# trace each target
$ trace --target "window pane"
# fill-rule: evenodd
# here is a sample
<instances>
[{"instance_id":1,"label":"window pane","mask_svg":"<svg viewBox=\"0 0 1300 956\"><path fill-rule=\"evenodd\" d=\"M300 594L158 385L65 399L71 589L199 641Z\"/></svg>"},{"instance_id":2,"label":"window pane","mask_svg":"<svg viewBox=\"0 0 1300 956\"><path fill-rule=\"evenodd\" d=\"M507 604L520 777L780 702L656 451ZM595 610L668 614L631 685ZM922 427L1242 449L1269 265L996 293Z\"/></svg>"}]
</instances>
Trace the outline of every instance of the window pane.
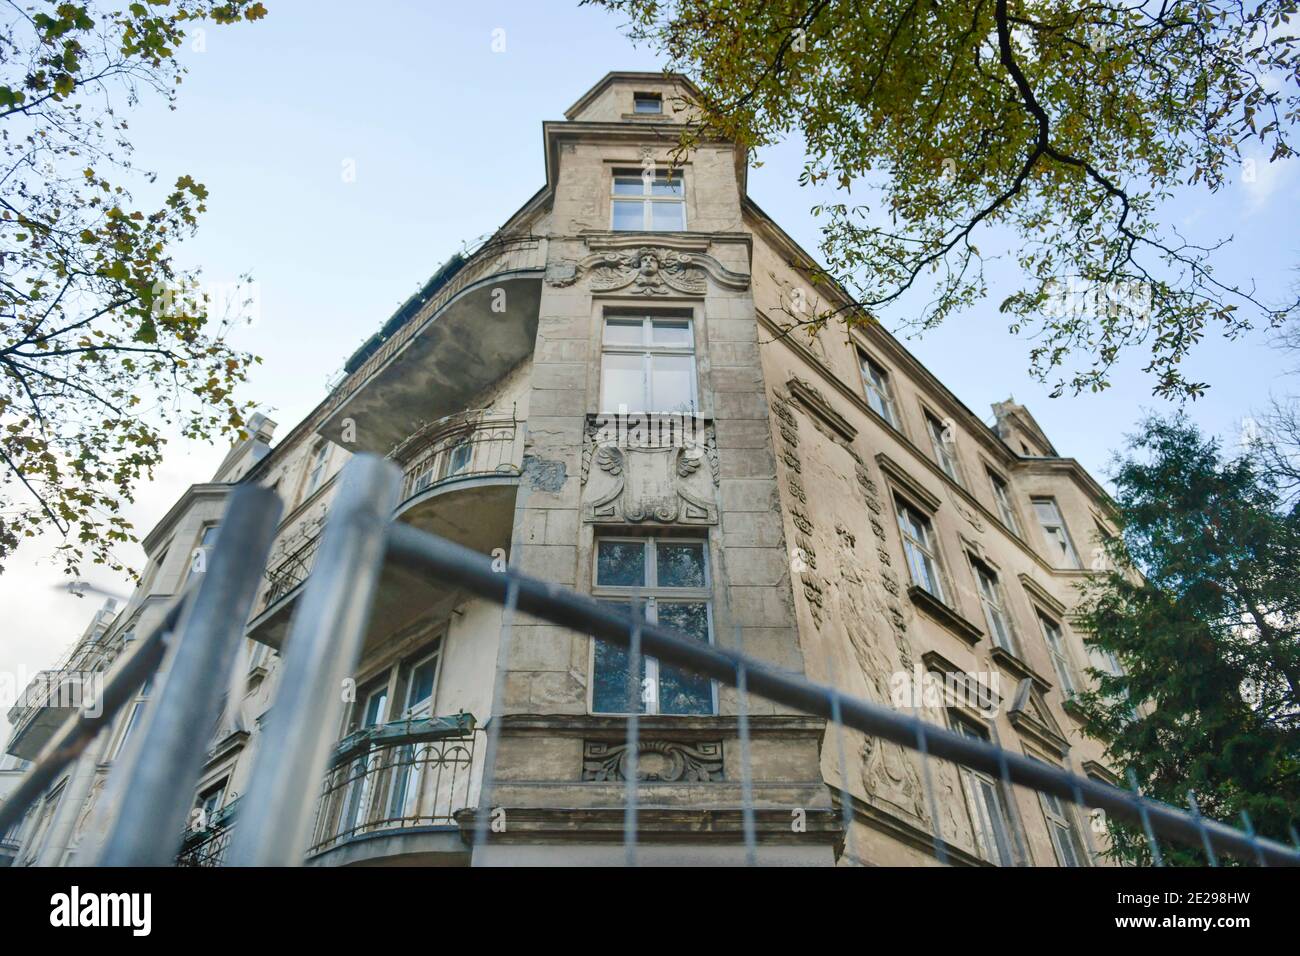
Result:
<instances>
[{"instance_id":1,"label":"window pane","mask_svg":"<svg viewBox=\"0 0 1300 956\"><path fill-rule=\"evenodd\" d=\"M655 320L652 324L652 340L655 345L670 347L681 347L690 348L693 344L690 329L690 324L688 320Z\"/></svg>"},{"instance_id":2,"label":"window pane","mask_svg":"<svg viewBox=\"0 0 1300 956\"><path fill-rule=\"evenodd\" d=\"M451 449L447 456L446 476L452 476L458 474L468 469L471 459L472 447L468 442L464 442Z\"/></svg>"},{"instance_id":3,"label":"window pane","mask_svg":"<svg viewBox=\"0 0 1300 956\"><path fill-rule=\"evenodd\" d=\"M408 708L413 708L433 697L434 683L437 669L438 659L435 655L416 666L411 675L411 682L408 694Z\"/></svg>"},{"instance_id":4,"label":"window pane","mask_svg":"<svg viewBox=\"0 0 1300 956\"><path fill-rule=\"evenodd\" d=\"M601 410L608 412L617 412L622 405L630 412L646 411L643 378L643 357L639 354L629 355L608 353L602 356L602 389Z\"/></svg>"},{"instance_id":5,"label":"window pane","mask_svg":"<svg viewBox=\"0 0 1300 956\"><path fill-rule=\"evenodd\" d=\"M604 343L612 345L624 345L639 346L643 344L643 320L636 318L629 319L606 319L604 335Z\"/></svg>"},{"instance_id":6,"label":"window pane","mask_svg":"<svg viewBox=\"0 0 1300 956\"><path fill-rule=\"evenodd\" d=\"M637 97L634 101L634 112L639 113L662 113L662 102L659 98L643 97Z\"/></svg>"},{"instance_id":7,"label":"window pane","mask_svg":"<svg viewBox=\"0 0 1300 956\"><path fill-rule=\"evenodd\" d=\"M629 713L646 711L645 695L642 691L645 686L646 672L646 657L642 656L638 673L630 680L630 654L626 649L597 640L594 648L593 701L592 708L595 713ZM601 601L604 605L618 608L625 614L630 613L630 605L617 602Z\"/></svg>"},{"instance_id":8,"label":"window pane","mask_svg":"<svg viewBox=\"0 0 1300 956\"><path fill-rule=\"evenodd\" d=\"M617 200L613 201L613 230L639 231L644 229L644 218L643 205L642 201Z\"/></svg>"},{"instance_id":9,"label":"window pane","mask_svg":"<svg viewBox=\"0 0 1300 956\"><path fill-rule=\"evenodd\" d=\"M593 711L603 713L618 713L645 712L646 706L639 689L645 678L645 657L641 661L641 667L636 681L629 686L628 676L629 668L629 653L623 648L597 640L595 650L595 670L593 684Z\"/></svg>"},{"instance_id":10,"label":"window pane","mask_svg":"<svg viewBox=\"0 0 1300 956\"><path fill-rule=\"evenodd\" d=\"M655 196L683 196L683 178L681 172L674 172L670 177L662 173L657 175L651 183L651 194Z\"/></svg>"},{"instance_id":11,"label":"window pane","mask_svg":"<svg viewBox=\"0 0 1300 956\"><path fill-rule=\"evenodd\" d=\"M596 582L599 586L645 587L645 577L645 548L642 542L615 541L603 540L598 542Z\"/></svg>"},{"instance_id":12,"label":"window pane","mask_svg":"<svg viewBox=\"0 0 1300 956\"><path fill-rule=\"evenodd\" d=\"M368 697L362 723L362 728L375 726L383 720L387 696L387 689L372 694Z\"/></svg>"},{"instance_id":13,"label":"window pane","mask_svg":"<svg viewBox=\"0 0 1300 956\"><path fill-rule=\"evenodd\" d=\"M667 231L681 231L685 229L684 202L652 202L651 225L652 230ZM615 228L619 228L616 224Z\"/></svg>"},{"instance_id":14,"label":"window pane","mask_svg":"<svg viewBox=\"0 0 1300 956\"><path fill-rule=\"evenodd\" d=\"M653 355L652 360L651 407L644 410L655 412L690 411L694 410L693 393L693 358L683 355Z\"/></svg>"},{"instance_id":15,"label":"window pane","mask_svg":"<svg viewBox=\"0 0 1300 956\"><path fill-rule=\"evenodd\" d=\"M711 682L709 678L687 673L665 665L660 665L659 710L665 714L711 714L713 710ZM707 604L703 602L659 602L658 617L660 623L704 642L708 642L708 627Z\"/></svg>"},{"instance_id":16,"label":"window pane","mask_svg":"<svg viewBox=\"0 0 1300 956\"><path fill-rule=\"evenodd\" d=\"M657 556L658 585L662 587L705 587L704 546L702 542L683 543L669 542L659 542Z\"/></svg>"},{"instance_id":17,"label":"window pane","mask_svg":"<svg viewBox=\"0 0 1300 956\"><path fill-rule=\"evenodd\" d=\"M640 176L628 175L626 176L615 176L613 184L613 192L617 195L643 195L645 191L643 182Z\"/></svg>"}]
</instances>

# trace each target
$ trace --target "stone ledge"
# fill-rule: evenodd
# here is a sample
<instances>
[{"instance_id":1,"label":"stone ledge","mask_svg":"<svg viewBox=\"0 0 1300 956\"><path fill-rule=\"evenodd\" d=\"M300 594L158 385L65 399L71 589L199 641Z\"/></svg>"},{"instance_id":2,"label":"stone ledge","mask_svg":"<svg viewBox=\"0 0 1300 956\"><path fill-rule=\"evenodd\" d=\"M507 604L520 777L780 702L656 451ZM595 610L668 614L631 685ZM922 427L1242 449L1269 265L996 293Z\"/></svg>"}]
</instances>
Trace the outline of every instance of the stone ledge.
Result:
<instances>
[{"instance_id":1,"label":"stone ledge","mask_svg":"<svg viewBox=\"0 0 1300 956\"><path fill-rule=\"evenodd\" d=\"M978 643L983 635L983 631L977 626L919 585L911 585L906 592L915 606L925 614L972 646Z\"/></svg>"},{"instance_id":2,"label":"stone ledge","mask_svg":"<svg viewBox=\"0 0 1300 956\"><path fill-rule=\"evenodd\" d=\"M500 717L502 734L519 735L528 734L618 740L626 739L627 718L623 716L601 715L540 715L512 714ZM703 716L643 715L638 718L639 735L644 738L667 733L676 739L715 739L719 736L734 737L739 735L739 718L733 715ZM748 719L750 734L754 736L777 737L821 737L827 722L817 717L763 715L751 714Z\"/></svg>"}]
</instances>

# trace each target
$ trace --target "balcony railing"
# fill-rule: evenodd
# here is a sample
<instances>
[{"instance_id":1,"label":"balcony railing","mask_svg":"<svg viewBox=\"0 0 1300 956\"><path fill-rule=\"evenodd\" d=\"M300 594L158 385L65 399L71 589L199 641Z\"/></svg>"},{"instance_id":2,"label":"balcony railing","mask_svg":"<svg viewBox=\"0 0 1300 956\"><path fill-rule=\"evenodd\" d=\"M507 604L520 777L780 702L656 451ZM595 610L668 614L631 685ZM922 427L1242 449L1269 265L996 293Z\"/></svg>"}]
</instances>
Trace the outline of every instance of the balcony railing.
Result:
<instances>
[{"instance_id":1,"label":"balcony railing","mask_svg":"<svg viewBox=\"0 0 1300 956\"><path fill-rule=\"evenodd\" d=\"M401 502L406 501L440 485L475 477L520 475L520 466L515 444L521 430L513 411L506 413L489 410L472 410L444 418L423 426L389 454L404 470ZM320 541L320 532L319 528L266 572L269 585L263 595L261 609L265 610L303 583L312 571Z\"/></svg>"},{"instance_id":2,"label":"balcony railing","mask_svg":"<svg viewBox=\"0 0 1300 956\"><path fill-rule=\"evenodd\" d=\"M419 827L454 825L454 814L470 805L478 733L471 715L463 714L447 718L414 718L357 731L339 743L326 776L309 855L315 855L356 838Z\"/></svg>"},{"instance_id":3,"label":"balcony railing","mask_svg":"<svg viewBox=\"0 0 1300 956\"><path fill-rule=\"evenodd\" d=\"M219 867L223 865L224 857L232 835L235 818L235 808L238 802L237 797L215 814L210 824L200 831L188 832L176 862L178 867Z\"/></svg>"},{"instance_id":4,"label":"balcony railing","mask_svg":"<svg viewBox=\"0 0 1300 956\"><path fill-rule=\"evenodd\" d=\"M476 410L457 414L425 425L394 449L390 457L403 466L404 476L401 498L403 502L441 484L473 477L520 474L515 452L518 423L512 410L508 415L488 410Z\"/></svg>"},{"instance_id":5,"label":"balcony railing","mask_svg":"<svg viewBox=\"0 0 1300 956\"><path fill-rule=\"evenodd\" d=\"M266 577L270 583L263 597L262 609L267 608L292 591L306 580L314 563L321 537L319 531L301 544L266 572Z\"/></svg>"}]
</instances>

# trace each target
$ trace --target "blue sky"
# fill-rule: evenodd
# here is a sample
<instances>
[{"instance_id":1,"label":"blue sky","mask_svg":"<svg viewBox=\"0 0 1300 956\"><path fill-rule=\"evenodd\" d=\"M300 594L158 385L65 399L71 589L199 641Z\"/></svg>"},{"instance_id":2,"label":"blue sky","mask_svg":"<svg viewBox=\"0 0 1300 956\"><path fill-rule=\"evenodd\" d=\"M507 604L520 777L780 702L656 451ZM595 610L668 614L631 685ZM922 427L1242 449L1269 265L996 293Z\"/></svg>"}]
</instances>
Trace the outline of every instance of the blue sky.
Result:
<instances>
[{"instance_id":1,"label":"blue sky","mask_svg":"<svg viewBox=\"0 0 1300 956\"><path fill-rule=\"evenodd\" d=\"M609 69L659 69L650 50L633 48L621 34L616 16L571 2L467 4L266 0L271 15L259 23L207 30L201 50L184 51L190 70L174 112L146 103L130 118L139 161L167 182L186 171L208 186L211 195L198 238L184 244L179 259L220 283L252 271L260 294L260 319L234 340L264 358L244 393L267 408L282 435L324 396L326 378L460 245L491 232L544 183L541 121L556 118ZM1103 478L1110 456L1146 409L1165 410L1134 354L1114 375L1114 387L1104 394L1053 399L1027 375L1029 342L1008 335L994 295L959 319L906 344L976 413L988 418L990 403L1012 396L1027 405L1059 449ZM1261 166L1256 183L1179 198L1167 212L1193 236L1236 235L1235 245L1218 260L1224 277L1256 277L1265 296L1280 297L1294 280L1300 245L1295 222L1300 181L1295 162L1287 168ZM79 634L95 605L54 590L62 577L48 561L50 541L30 543L0 578L0 601L9 611L9 631L0 650L0 665L42 667ZM1210 395L1187 409L1207 431L1234 437L1241 418L1286 389L1286 361L1259 333L1231 343L1209 335L1188 364L1189 375L1211 383ZM796 143L766 150L749 180L750 195L807 249L815 252L819 231L808 210L815 200L795 183L803 157ZM130 515L143 535L189 483L208 479L225 449L176 444L153 486L143 489ZM120 593L130 590L124 582L93 569L86 577ZM504 52L493 52L493 30L504 30ZM356 179L342 175L350 161Z\"/></svg>"}]
</instances>

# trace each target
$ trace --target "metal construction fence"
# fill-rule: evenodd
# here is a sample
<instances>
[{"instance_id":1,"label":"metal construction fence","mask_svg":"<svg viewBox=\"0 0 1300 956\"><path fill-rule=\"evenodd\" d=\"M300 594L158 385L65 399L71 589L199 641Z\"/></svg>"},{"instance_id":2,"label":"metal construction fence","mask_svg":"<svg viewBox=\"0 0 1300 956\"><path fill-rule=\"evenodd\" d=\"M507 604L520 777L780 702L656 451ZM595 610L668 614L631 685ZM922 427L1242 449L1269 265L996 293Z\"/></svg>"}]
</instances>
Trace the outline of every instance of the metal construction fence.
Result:
<instances>
[{"instance_id":1,"label":"metal construction fence","mask_svg":"<svg viewBox=\"0 0 1300 956\"><path fill-rule=\"evenodd\" d=\"M950 862L950 846L939 828L931 762L945 761L1085 811L1097 809L1142 829L1154 862L1161 863L1161 845L1172 841L1200 849L1212 865L1224 856L1255 865L1300 865L1300 851L1256 833L1248 820L1238 829L1165 804L958 733L908 714L853 697L730 649L699 641L555 584L494 566L493 559L391 519L402 492L403 473L394 463L363 454L349 462L291 625L275 703L254 758L251 780L240 800L240 823L194 864L202 865L217 856L224 865L300 865L313 845L375 822L353 818L341 797L352 775L396 793L394 780L434 773L473 758L456 753L453 758L399 750L384 764L337 763L337 740L321 729L338 727L344 704L336 689L357 667L381 565L390 561L503 606L499 660L509 660L513 621L519 613L583 633L626 650L632 675L646 656L735 688L742 775L742 827L747 861L758 860L748 712L754 696L827 721L826 741L845 781L844 734L848 728L918 753L932 822L931 851L940 862ZM280 501L269 489L236 487L204 574L195 574L162 623L113 666L95 713L80 712L69 719L0 809L0 833L5 832L109 723L142 683L162 666L164 676L131 746L114 765L103 800L106 836L81 863L105 865L174 865L209 741L206 736L220 715L226 683L211 676L230 673L280 515ZM625 859L637 862L639 777L637 766L639 718L626 716L627 769L623 804ZM478 807L492 809L500 720L488 720ZM490 812L474 813L474 848L487 842ZM841 794L846 840L853 820L853 798ZM502 701L505 669L498 665L493 701ZM388 800L399 819L416 805ZM321 823L322 806L333 816Z\"/></svg>"}]
</instances>

